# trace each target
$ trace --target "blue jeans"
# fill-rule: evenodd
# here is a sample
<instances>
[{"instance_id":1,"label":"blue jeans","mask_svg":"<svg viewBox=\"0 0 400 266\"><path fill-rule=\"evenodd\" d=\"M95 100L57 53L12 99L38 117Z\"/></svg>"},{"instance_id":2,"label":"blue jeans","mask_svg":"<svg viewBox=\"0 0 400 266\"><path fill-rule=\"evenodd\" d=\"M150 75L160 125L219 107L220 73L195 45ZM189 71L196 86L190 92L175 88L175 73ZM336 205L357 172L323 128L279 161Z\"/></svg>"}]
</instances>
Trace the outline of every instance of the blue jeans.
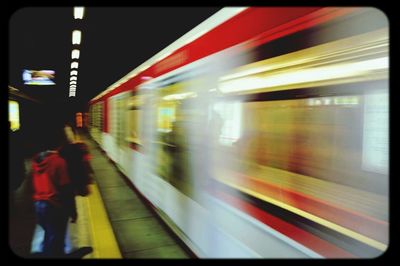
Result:
<instances>
[{"instance_id":1,"label":"blue jeans","mask_svg":"<svg viewBox=\"0 0 400 266\"><path fill-rule=\"evenodd\" d=\"M44 256L51 257L62 257L64 254L65 238L68 219L68 214L63 208L54 206L47 201L36 201L35 204L35 208L38 224L43 228L44 232L44 238L42 244L42 252Z\"/></svg>"}]
</instances>

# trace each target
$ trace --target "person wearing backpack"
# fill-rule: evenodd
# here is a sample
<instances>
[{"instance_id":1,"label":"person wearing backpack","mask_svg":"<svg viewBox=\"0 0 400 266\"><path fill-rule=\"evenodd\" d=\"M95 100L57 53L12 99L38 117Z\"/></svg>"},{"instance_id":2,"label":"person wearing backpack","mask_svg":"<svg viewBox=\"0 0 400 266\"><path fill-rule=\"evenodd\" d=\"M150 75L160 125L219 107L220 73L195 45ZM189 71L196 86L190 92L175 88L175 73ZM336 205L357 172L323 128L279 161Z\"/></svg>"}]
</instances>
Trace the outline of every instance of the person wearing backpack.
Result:
<instances>
[{"instance_id":1,"label":"person wearing backpack","mask_svg":"<svg viewBox=\"0 0 400 266\"><path fill-rule=\"evenodd\" d=\"M75 207L74 193L71 179L68 173L66 161L62 158L57 150L61 143L61 134L59 130L48 125L40 130L36 144L38 145L37 153L33 156L32 165L33 198L37 222L44 231L44 237L42 243L42 256L55 258L64 257L65 238L68 220L71 218L71 222L75 222L77 218L76 205Z\"/></svg>"}]
</instances>

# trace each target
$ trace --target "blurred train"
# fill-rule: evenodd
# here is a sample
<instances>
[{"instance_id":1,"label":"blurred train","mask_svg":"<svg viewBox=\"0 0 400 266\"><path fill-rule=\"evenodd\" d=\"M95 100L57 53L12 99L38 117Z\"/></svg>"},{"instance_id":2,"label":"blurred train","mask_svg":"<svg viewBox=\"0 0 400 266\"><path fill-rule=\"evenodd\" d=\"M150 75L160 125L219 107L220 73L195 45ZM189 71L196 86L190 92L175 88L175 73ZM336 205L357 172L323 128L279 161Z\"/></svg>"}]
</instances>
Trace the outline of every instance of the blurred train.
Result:
<instances>
[{"instance_id":1,"label":"blurred train","mask_svg":"<svg viewBox=\"0 0 400 266\"><path fill-rule=\"evenodd\" d=\"M224 8L132 71L91 100L89 104L89 129L92 136L134 185L151 203L162 217L199 258L373 258L385 253L389 242L389 184L388 179L389 155L389 92L388 85L389 45L388 20L379 9L352 7L260 7L234 8Z\"/></svg>"}]
</instances>

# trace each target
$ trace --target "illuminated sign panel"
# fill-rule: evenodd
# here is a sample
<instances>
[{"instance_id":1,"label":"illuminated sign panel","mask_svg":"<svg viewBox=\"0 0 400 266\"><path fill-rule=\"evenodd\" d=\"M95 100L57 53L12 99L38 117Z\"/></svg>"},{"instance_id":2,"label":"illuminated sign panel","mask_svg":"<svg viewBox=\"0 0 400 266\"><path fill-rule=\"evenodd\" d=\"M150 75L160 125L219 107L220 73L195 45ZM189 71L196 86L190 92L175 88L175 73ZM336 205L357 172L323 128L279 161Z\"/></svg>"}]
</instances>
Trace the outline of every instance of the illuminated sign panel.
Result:
<instances>
[{"instance_id":1,"label":"illuminated sign panel","mask_svg":"<svg viewBox=\"0 0 400 266\"><path fill-rule=\"evenodd\" d=\"M14 131L18 130L20 127L20 121L19 110L19 106L18 102L9 100L9 118L11 130Z\"/></svg>"},{"instance_id":2,"label":"illuminated sign panel","mask_svg":"<svg viewBox=\"0 0 400 266\"><path fill-rule=\"evenodd\" d=\"M51 70L24 70L23 72L23 76L24 84L27 85L55 85L55 82L53 81L55 77L55 71Z\"/></svg>"}]
</instances>

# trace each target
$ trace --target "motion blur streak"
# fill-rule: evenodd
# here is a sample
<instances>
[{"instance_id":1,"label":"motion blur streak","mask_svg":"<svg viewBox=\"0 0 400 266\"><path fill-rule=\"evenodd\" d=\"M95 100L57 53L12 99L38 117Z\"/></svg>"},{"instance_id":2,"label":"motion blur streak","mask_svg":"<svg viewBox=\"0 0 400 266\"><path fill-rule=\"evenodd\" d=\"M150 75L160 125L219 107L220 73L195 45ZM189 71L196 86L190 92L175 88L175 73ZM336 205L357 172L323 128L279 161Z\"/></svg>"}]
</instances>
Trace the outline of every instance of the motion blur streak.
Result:
<instances>
[{"instance_id":1,"label":"motion blur streak","mask_svg":"<svg viewBox=\"0 0 400 266\"><path fill-rule=\"evenodd\" d=\"M381 11L373 8L251 7L230 12L226 19L212 17L107 88L90 102L90 133L134 185L155 207L184 241L199 257L216 258L320 258L374 258L385 252L389 243L388 179L389 157L389 91L388 87L389 65L389 40L387 19Z\"/></svg>"}]
</instances>

